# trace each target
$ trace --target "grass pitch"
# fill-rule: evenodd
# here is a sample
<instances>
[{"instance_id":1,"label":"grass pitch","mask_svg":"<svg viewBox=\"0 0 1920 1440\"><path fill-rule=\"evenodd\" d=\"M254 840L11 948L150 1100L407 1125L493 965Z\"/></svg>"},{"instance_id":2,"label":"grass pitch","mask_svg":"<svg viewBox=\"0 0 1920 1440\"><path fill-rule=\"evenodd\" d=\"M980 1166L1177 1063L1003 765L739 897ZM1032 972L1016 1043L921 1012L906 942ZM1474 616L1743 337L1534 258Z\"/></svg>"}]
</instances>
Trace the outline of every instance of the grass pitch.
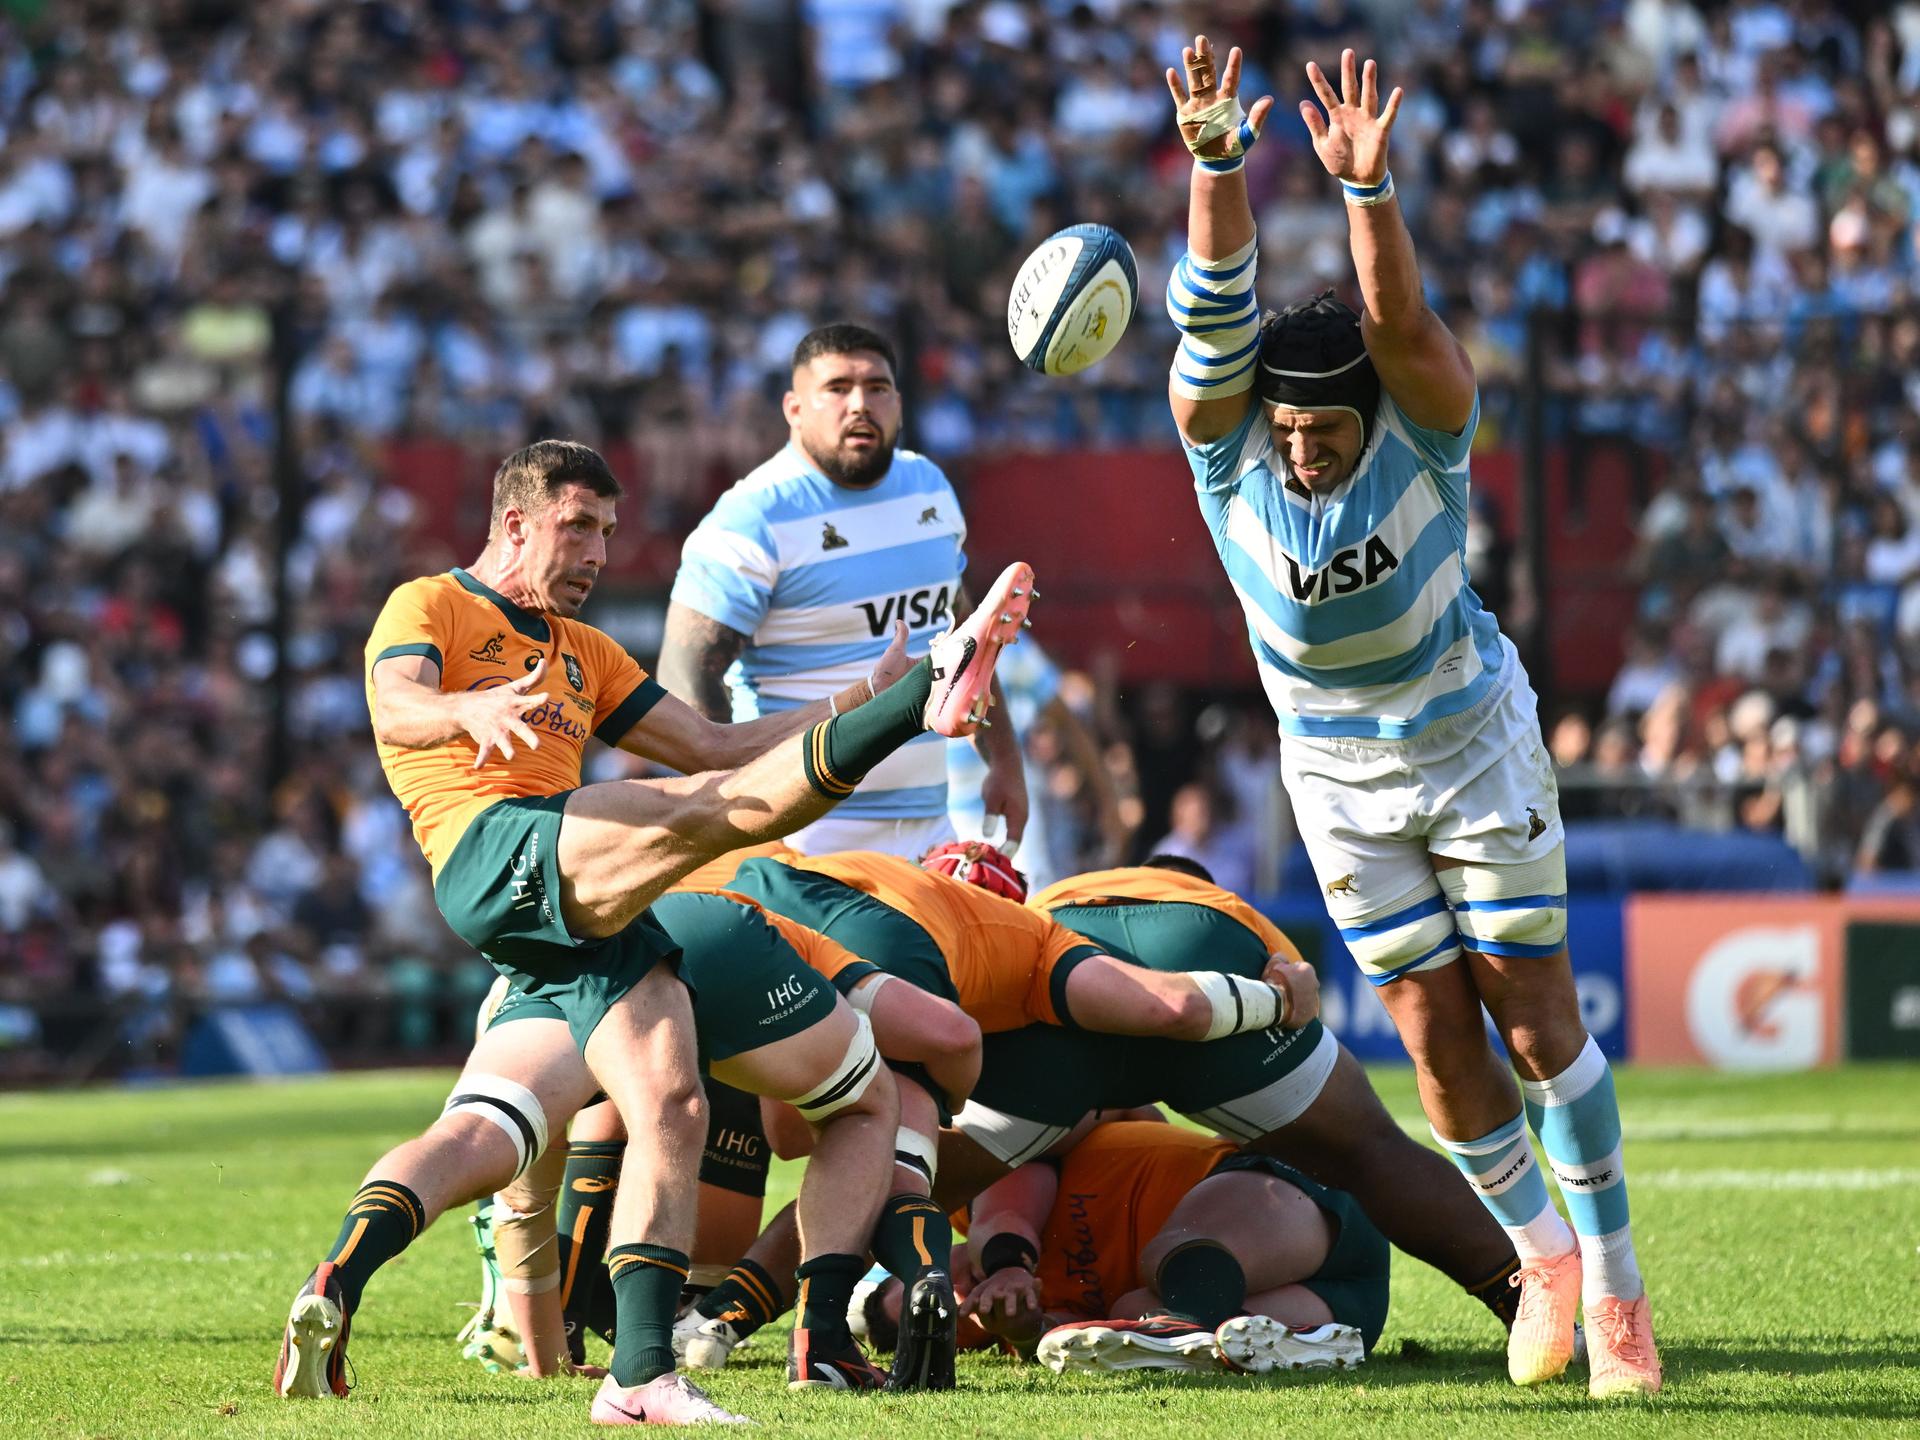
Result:
<instances>
[{"instance_id":1,"label":"grass pitch","mask_svg":"<svg viewBox=\"0 0 1920 1440\"><path fill-rule=\"evenodd\" d=\"M1270 1378L1143 1375L1070 1381L996 1357L962 1357L961 1392L948 1396L788 1396L782 1345L764 1339L709 1384L718 1400L793 1435L1083 1437L1374 1436L1815 1435L1920 1433L1920 1065L1762 1078L1627 1069L1620 1074L1635 1222L1667 1369L1667 1391L1654 1401L1592 1407L1580 1377L1524 1393L1506 1383L1498 1326L1432 1271L1396 1256L1393 1314L1376 1358L1354 1373ZM477 1266L467 1228L449 1216L372 1283L352 1338L359 1387L346 1404L278 1401L267 1383L290 1296L329 1240L360 1176L385 1146L414 1133L436 1114L450 1076L416 1072L336 1077L311 1082L0 1097L0 1433L10 1437L478 1437L495 1440L586 1434L591 1381L530 1382L488 1375L460 1357L452 1339L477 1291ZM1423 1134L1407 1071L1381 1070L1375 1080L1402 1123ZM783 1200L797 1177L781 1166L773 1187Z\"/></svg>"}]
</instances>

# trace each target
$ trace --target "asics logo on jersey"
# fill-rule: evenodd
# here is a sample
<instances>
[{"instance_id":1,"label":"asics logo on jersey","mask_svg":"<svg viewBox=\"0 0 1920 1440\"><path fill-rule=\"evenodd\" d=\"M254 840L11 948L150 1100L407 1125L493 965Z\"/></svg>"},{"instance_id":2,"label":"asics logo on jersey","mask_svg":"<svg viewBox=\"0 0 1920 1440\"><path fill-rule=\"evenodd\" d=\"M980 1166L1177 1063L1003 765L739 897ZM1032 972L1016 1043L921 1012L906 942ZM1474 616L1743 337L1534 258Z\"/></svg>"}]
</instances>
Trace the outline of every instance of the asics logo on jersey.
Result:
<instances>
[{"instance_id":1,"label":"asics logo on jersey","mask_svg":"<svg viewBox=\"0 0 1920 1440\"><path fill-rule=\"evenodd\" d=\"M831 522L824 522L821 545L822 551L849 548L850 542L835 529Z\"/></svg>"},{"instance_id":2,"label":"asics logo on jersey","mask_svg":"<svg viewBox=\"0 0 1920 1440\"><path fill-rule=\"evenodd\" d=\"M604 1193L615 1188L617 1182L613 1177L583 1176L573 1180L571 1187L576 1192L590 1194Z\"/></svg>"},{"instance_id":3,"label":"asics logo on jersey","mask_svg":"<svg viewBox=\"0 0 1920 1440\"><path fill-rule=\"evenodd\" d=\"M505 637L503 632L497 632L481 646L469 652L469 658L483 663L504 664L503 650Z\"/></svg>"},{"instance_id":4,"label":"asics logo on jersey","mask_svg":"<svg viewBox=\"0 0 1920 1440\"><path fill-rule=\"evenodd\" d=\"M1293 598L1298 601L1325 600L1331 595L1344 595L1373 585L1399 567L1399 557L1376 535L1369 538L1364 546L1349 547L1336 553L1326 567L1316 572L1303 572L1290 556L1287 561Z\"/></svg>"},{"instance_id":5,"label":"asics logo on jersey","mask_svg":"<svg viewBox=\"0 0 1920 1440\"><path fill-rule=\"evenodd\" d=\"M939 624L947 619L951 601L951 587L943 585L937 588L930 587L891 597L877 604L871 601L860 602L858 608L865 614L871 635L878 637L889 633L895 620L901 620L916 628Z\"/></svg>"},{"instance_id":6,"label":"asics logo on jersey","mask_svg":"<svg viewBox=\"0 0 1920 1440\"><path fill-rule=\"evenodd\" d=\"M1353 895L1358 893L1356 877L1352 872L1326 885L1326 892L1329 896L1340 895Z\"/></svg>"},{"instance_id":7,"label":"asics logo on jersey","mask_svg":"<svg viewBox=\"0 0 1920 1440\"><path fill-rule=\"evenodd\" d=\"M1528 841L1536 840L1547 828L1547 824L1534 807L1528 807Z\"/></svg>"}]
</instances>

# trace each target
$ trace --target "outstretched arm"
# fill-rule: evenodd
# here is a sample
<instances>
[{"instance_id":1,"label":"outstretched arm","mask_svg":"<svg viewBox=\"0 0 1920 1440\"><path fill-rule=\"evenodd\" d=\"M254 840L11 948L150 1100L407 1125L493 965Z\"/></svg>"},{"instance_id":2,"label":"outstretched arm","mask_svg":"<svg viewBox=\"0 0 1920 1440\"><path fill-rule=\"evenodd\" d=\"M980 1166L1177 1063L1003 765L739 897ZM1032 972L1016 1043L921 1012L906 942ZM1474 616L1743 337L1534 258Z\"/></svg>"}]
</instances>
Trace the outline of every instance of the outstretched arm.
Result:
<instances>
[{"instance_id":1,"label":"outstretched arm","mask_svg":"<svg viewBox=\"0 0 1920 1440\"><path fill-rule=\"evenodd\" d=\"M1382 386L1412 422L1426 428L1458 433L1471 418L1475 395L1474 373L1466 351L1426 303L1412 241L1393 190L1387 158L1389 136L1404 93L1397 86L1381 106L1375 61L1369 59L1358 69L1352 49L1342 52L1340 94L1316 64L1307 64L1306 75L1326 114L1311 101L1301 101L1300 112L1324 167L1343 183L1350 223L1350 241L1363 301L1362 334Z\"/></svg>"},{"instance_id":2,"label":"outstretched arm","mask_svg":"<svg viewBox=\"0 0 1920 1440\"><path fill-rule=\"evenodd\" d=\"M1178 428L1190 443L1202 444L1233 432L1251 404L1258 345L1258 306L1253 294L1255 224L1247 193L1242 157L1273 106L1271 97L1262 97L1242 119L1238 98L1242 56L1237 46L1229 52L1224 69L1216 74L1214 52L1206 35L1182 51L1185 76L1170 67L1165 73L1182 137L1197 158L1190 183L1189 250L1169 280L1168 311L1185 337L1169 379L1169 402Z\"/></svg>"}]
</instances>

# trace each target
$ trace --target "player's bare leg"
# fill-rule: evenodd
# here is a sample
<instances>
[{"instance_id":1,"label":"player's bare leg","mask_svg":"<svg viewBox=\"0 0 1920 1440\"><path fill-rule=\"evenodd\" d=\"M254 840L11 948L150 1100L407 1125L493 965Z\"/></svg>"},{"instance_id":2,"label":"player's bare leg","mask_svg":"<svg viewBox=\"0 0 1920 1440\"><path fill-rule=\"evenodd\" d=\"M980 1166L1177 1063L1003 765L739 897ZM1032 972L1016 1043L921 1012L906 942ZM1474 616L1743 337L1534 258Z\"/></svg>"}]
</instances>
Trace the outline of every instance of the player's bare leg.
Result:
<instances>
[{"instance_id":1,"label":"player's bare leg","mask_svg":"<svg viewBox=\"0 0 1920 1440\"><path fill-rule=\"evenodd\" d=\"M899 1112L892 1076L873 1048L869 1024L842 1001L831 1016L799 1034L715 1064L712 1072L723 1084L793 1102L815 1127L817 1135L796 1206L802 1258L794 1272L799 1283L799 1314L789 1353L789 1387L877 1388L884 1379L861 1354L846 1322L851 1291L867 1267L864 1254L889 1179Z\"/></svg>"},{"instance_id":2,"label":"player's bare leg","mask_svg":"<svg viewBox=\"0 0 1920 1440\"><path fill-rule=\"evenodd\" d=\"M618 934L674 882L719 854L784 836L828 813L883 758L928 729L954 736L973 733L984 716L994 662L1001 647L1017 639L1033 596L1031 570L1015 564L1001 575L971 617L934 641L932 655L866 704L790 738L739 769L678 778L620 781L580 787L569 794L558 841L562 915L571 933L582 939Z\"/></svg>"},{"instance_id":3,"label":"player's bare leg","mask_svg":"<svg viewBox=\"0 0 1920 1440\"><path fill-rule=\"evenodd\" d=\"M506 1185L536 1158L546 1138L588 1097L593 1086L562 1022L529 1019L484 1035L473 1050L442 1116L423 1134L396 1147L373 1166L353 1200L334 1245L294 1299L273 1380L277 1392L287 1397L346 1396L346 1346L352 1318L372 1273L407 1247L446 1207L470 1201Z\"/></svg>"},{"instance_id":4,"label":"player's bare leg","mask_svg":"<svg viewBox=\"0 0 1920 1440\"><path fill-rule=\"evenodd\" d=\"M1411 1139L1386 1111L1357 1061L1344 1048L1318 1097L1297 1120L1254 1143L1253 1148L1283 1158L1315 1179L1350 1192L1373 1222L1397 1248L1443 1272L1510 1322L1512 1291L1507 1283L1517 1268L1513 1243L1445 1159ZM1457 966L1400 980L1382 993L1429 974L1445 974Z\"/></svg>"}]
</instances>

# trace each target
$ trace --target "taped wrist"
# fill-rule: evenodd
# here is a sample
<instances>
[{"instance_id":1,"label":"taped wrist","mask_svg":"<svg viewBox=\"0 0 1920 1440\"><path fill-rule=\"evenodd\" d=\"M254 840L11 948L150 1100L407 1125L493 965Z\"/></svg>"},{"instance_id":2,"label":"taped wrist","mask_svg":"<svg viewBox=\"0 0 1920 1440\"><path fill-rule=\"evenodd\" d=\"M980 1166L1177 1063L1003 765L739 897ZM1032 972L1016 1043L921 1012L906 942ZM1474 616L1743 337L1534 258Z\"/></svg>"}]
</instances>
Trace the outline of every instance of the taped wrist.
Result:
<instances>
[{"instance_id":1,"label":"taped wrist","mask_svg":"<svg viewBox=\"0 0 1920 1440\"><path fill-rule=\"evenodd\" d=\"M1184 124L1179 133L1201 167L1216 173L1229 173L1243 167L1245 154L1259 138L1260 131L1253 126L1237 97L1222 97L1206 108L1188 117L1187 124L1196 127L1190 136ZM1226 146L1219 155L1201 155L1201 149L1224 136L1228 137Z\"/></svg>"},{"instance_id":2,"label":"taped wrist","mask_svg":"<svg viewBox=\"0 0 1920 1440\"><path fill-rule=\"evenodd\" d=\"M1210 1041L1234 1035L1271 1028L1279 1014L1280 996L1274 988L1264 982L1217 972L1192 972L1191 977L1212 1007L1211 1024L1204 1039Z\"/></svg>"},{"instance_id":3,"label":"taped wrist","mask_svg":"<svg viewBox=\"0 0 1920 1440\"><path fill-rule=\"evenodd\" d=\"M1259 307L1254 291L1258 237L1226 257L1208 260L1187 252L1175 266L1169 279L1166 300L1169 315L1184 337L1171 368L1171 389L1192 400L1228 398L1246 392L1255 382L1260 344Z\"/></svg>"},{"instance_id":4,"label":"taped wrist","mask_svg":"<svg viewBox=\"0 0 1920 1440\"><path fill-rule=\"evenodd\" d=\"M1039 1256L1037 1250L1029 1240L1015 1233L1001 1232L989 1238L980 1251L979 1260L982 1273L989 1275L1008 1268L1021 1268L1031 1272L1035 1270Z\"/></svg>"}]
</instances>

